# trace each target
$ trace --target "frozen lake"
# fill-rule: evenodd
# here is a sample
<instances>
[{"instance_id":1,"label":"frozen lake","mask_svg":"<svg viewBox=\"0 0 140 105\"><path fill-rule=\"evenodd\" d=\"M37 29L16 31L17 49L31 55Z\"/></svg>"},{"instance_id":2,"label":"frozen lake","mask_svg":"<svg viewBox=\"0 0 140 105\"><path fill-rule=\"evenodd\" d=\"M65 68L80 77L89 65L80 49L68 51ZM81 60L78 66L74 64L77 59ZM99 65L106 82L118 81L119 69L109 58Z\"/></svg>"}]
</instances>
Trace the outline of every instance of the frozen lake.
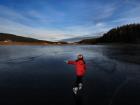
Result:
<instances>
[{"instance_id":1,"label":"frozen lake","mask_svg":"<svg viewBox=\"0 0 140 105\"><path fill-rule=\"evenodd\" d=\"M140 105L140 46L130 45L82 45L80 46L0 46L0 104L5 105L9 104L10 105ZM74 60L78 53L82 53L85 57L86 65L87 63L87 71L86 75L84 79L84 87L82 92L79 96L75 97L73 96L72 87L75 80L75 76L74 67L66 64L64 61L69 59Z\"/></svg>"}]
</instances>

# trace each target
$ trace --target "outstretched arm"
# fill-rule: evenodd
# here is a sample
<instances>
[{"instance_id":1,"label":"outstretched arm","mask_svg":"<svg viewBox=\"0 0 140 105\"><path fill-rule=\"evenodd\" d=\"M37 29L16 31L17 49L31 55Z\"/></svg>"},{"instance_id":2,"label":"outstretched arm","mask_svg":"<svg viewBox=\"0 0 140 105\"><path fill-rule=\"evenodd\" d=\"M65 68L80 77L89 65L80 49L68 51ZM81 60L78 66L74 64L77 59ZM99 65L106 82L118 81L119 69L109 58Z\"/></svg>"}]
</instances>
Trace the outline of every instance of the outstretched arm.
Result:
<instances>
[{"instance_id":1,"label":"outstretched arm","mask_svg":"<svg viewBox=\"0 0 140 105\"><path fill-rule=\"evenodd\" d=\"M76 64L76 62L74 61L68 61L67 64Z\"/></svg>"}]
</instances>

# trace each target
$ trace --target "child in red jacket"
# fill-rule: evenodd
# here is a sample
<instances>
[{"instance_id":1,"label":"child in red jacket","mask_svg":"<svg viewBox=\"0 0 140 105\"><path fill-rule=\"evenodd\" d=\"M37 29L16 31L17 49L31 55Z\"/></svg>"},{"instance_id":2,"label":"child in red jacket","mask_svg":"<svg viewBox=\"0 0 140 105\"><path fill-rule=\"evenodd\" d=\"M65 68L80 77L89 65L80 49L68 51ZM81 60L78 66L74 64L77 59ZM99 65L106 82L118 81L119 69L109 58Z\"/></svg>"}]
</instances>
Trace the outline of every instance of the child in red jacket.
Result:
<instances>
[{"instance_id":1,"label":"child in red jacket","mask_svg":"<svg viewBox=\"0 0 140 105\"><path fill-rule=\"evenodd\" d=\"M86 69L86 65L84 60L83 55L79 54L77 57L77 60L73 61L68 61L67 64L71 64L75 65L76 73L76 77L77 77L74 88L73 87L73 91L76 95L79 89L80 90L81 90L83 86L83 82L82 79L85 74Z\"/></svg>"}]
</instances>

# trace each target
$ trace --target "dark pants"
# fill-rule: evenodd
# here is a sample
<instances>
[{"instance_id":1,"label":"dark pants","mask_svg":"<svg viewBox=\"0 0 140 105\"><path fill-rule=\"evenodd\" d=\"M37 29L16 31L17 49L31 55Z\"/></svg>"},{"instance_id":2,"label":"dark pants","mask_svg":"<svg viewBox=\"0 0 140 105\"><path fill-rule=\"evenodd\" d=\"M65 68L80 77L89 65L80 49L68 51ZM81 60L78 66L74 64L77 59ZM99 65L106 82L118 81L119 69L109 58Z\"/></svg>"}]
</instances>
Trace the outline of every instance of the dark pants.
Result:
<instances>
[{"instance_id":1,"label":"dark pants","mask_svg":"<svg viewBox=\"0 0 140 105\"><path fill-rule=\"evenodd\" d=\"M75 85L73 86L78 87L79 83L83 83L83 76L77 76L76 78Z\"/></svg>"}]
</instances>

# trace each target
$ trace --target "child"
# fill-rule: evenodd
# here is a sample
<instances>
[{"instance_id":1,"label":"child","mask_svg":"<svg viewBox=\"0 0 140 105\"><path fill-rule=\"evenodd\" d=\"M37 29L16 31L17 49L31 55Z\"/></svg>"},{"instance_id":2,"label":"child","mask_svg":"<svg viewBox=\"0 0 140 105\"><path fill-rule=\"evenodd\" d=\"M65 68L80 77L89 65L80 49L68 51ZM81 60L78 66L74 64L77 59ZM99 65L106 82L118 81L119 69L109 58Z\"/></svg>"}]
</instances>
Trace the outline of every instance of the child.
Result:
<instances>
[{"instance_id":1,"label":"child","mask_svg":"<svg viewBox=\"0 0 140 105\"><path fill-rule=\"evenodd\" d=\"M71 64L75 65L76 71L76 79L77 77L75 84L74 89L73 87L73 91L76 95L79 89L80 90L81 90L83 86L83 82L82 79L85 74L86 69L86 65L82 54L80 54L77 56L77 60L73 61L67 61L67 64Z\"/></svg>"}]
</instances>

